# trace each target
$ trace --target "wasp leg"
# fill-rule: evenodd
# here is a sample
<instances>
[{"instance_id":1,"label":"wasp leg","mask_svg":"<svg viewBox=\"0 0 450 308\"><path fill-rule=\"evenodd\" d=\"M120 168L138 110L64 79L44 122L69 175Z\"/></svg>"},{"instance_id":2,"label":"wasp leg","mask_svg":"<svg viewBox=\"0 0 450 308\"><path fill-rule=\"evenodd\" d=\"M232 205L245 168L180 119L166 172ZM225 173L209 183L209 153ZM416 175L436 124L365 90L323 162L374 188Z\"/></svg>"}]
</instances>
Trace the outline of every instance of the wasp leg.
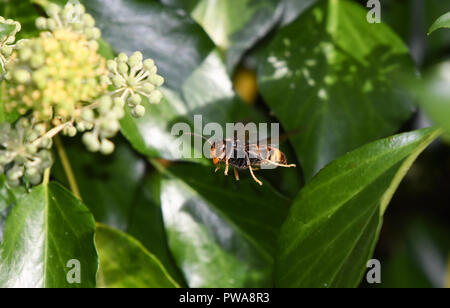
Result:
<instances>
[{"instance_id":1,"label":"wasp leg","mask_svg":"<svg viewBox=\"0 0 450 308\"><path fill-rule=\"evenodd\" d=\"M276 163L272 161L265 159L264 161L273 165L280 167L289 168L296 167L296 165L295 164L291 164L287 165L288 164L282 164Z\"/></svg>"},{"instance_id":2,"label":"wasp leg","mask_svg":"<svg viewBox=\"0 0 450 308\"><path fill-rule=\"evenodd\" d=\"M240 180L238 172L239 171L235 168L234 167L234 172L236 181L239 181Z\"/></svg>"},{"instance_id":3,"label":"wasp leg","mask_svg":"<svg viewBox=\"0 0 450 308\"><path fill-rule=\"evenodd\" d=\"M230 160L226 159L226 163L225 174L224 172L225 176L228 176L229 166L229 161Z\"/></svg>"},{"instance_id":4,"label":"wasp leg","mask_svg":"<svg viewBox=\"0 0 450 308\"><path fill-rule=\"evenodd\" d=\"M261 186L264 184L259 180L258 179L254 174L251 164L250 160L248 156L247 154L247 162L252 178Z\"/></svg>"},{"instance_id":5,"label":"wasp leg","mask_svg":"<svg viewBox=\"0 0 450 308\"><path fill-rule=\"evenodd\" d=\"M219 171L221 166L219 165L221 164L218 164L214 172L217 173L218 169Z\"/></svg>"}]
</instances>

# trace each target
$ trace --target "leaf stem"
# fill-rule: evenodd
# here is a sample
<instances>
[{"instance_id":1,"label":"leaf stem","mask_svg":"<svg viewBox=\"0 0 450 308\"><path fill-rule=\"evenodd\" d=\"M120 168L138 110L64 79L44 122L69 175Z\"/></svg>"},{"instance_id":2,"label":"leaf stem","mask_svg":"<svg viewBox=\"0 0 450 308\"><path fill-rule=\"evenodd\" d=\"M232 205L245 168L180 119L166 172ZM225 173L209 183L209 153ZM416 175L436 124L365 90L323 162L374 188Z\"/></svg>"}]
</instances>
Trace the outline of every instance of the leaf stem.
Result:
<instances>
[{"instance_id":1,"label":"leaf stem","mask_svg":"<svg viewBox=\"0 0 450 308\"><path fill-rule=\"evenodd\" d=\"M50 168L47 168L44 172L43 185L46 186L49 184L50 178Z\"/></svg>"},{"instance_id":2,"label":"leaf stem","mask_svg":"<svg viewBox=\"0 0 450 308\"><path fill-rule=\"evenodd\" d=\"M55 137L55 144L57 149L58 155L59 156L64 170L67 178L69 182L69 185L73 194L79 199L81 200L81 196L79 188L74 175L73 170L70 164L67 154L60 138L58 134Z\"/></svg>"}]
</instances>

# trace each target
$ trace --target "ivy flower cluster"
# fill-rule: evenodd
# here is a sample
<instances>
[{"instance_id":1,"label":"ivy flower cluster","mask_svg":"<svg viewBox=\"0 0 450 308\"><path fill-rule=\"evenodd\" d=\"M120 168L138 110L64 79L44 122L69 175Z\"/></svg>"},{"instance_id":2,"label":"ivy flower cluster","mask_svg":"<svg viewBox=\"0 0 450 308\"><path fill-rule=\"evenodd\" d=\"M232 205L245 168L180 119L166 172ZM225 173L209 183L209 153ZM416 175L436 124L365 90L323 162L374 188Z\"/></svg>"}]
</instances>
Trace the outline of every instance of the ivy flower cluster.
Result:
<instances>
[{"instance_id":1,"label":"ivy flower cluster","mask_svg":"<svg viewBox=\"0 0 450 308\"><path fill-rule=\"evenodd\" d=\"M115 146L111 140L120 130L119 122L125 115L128 109L132 117L141 117L145 115L144 98L151 104L158 104L163 96L159 88L164 82L153 60L149 59L144 60L142 53L136 52L129 57L123 53L113 60L107 60L99 54L99 45L97 41L101 36L101 31L96 27L94 18L85 12L85 6L68 4L64 8L51 3L46 9L48 18L41 17L36 20L37 27L42 30L39 36L14 44L15 36L20 29L20 23L0 18L0 22L16 25L15 30L7 37L1 38L0 58L3 68L3 100L5 113L16 114L18 118L15 124L4 124L0 126L0 171L7 175L8 182L12 185L27 184L34 185L40 182L44 171L52 165L50 151L52 138L60 133L71 137L82 133L82 140L89 151L98 152L107 155L113 153Z\"/></svg>"},{"instance_id":2,"label":"ivy flower cluster","mask_svg":"<svg viewBox=\"0 0 450 308\"><path fill-rule=\"evenodd\" d=\"M20 118L14 126L8 123L1 124L0 129L0 171L6 174L6 178L9 185L14 186L19 186L22 180L32 185L38 185L41 181L43 172L52 165L52 158L50 150L52 143L52 139L44 134L46 130L45 124L34 125L26 118Z\"/></svg>"}]
</instances>

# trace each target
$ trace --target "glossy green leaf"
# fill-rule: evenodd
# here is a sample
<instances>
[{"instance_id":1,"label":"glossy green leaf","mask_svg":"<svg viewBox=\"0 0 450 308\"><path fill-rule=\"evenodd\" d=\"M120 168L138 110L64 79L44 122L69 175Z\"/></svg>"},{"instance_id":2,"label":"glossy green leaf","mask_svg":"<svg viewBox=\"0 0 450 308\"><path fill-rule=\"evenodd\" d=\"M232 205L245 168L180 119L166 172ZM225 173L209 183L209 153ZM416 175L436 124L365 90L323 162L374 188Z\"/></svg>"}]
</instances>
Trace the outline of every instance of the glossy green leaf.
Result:
<instances>
[{"instance_id":1,"label":"glossy green leaf","mask_svg":"<svg viewBox=\"0 0 450 308\"><path fill-rule=\"evenodd\" d=\"M201 25L220 49L226 52L227 63L227 67L232 70L245 52L252 47L271 30L278 20L282 12L282 8L278 6L280 0L198 0L194 1L172 0L162 0L163 3L183 8Z\"/></svg>"},{"instance_id":2,"label":"glossy green leaf","mask_svg":"<svg viewBox=\"0 0 450 308\"><path fill-rule=\"evenodd\" d=\"M98 287L119 288L172 288L179 287L177 283L173 280L156 257L151 254L136 240L130 236L124 233L102 225L98 225L95 239L100 261L100 266L98 280Z\"/></svg>"},{"instance_id":3,"label":"glossy green leaf","mask_svg":"<svg viewBox=\"0 0 450 308\"><path fill-rule=\"evenodd\" d=\"M80 139L76 138L72 143L70 139L65 140L65 150L74 173L75 179L79 187L82 200L86 204L93 214L96 221L104 223L121 230L126 231L130 220L130 213L134 203L138 195L138 191L146 171L146 162L132 151L126 143L117 138L116 143L117 147L114 153L109 156L105 156L98 153L92 153L86 150ZM53 175L62 183L69 187L64 171L60 163L59 157L57 157L55 166L52 171Z\"/></svg>"},{"instance_id":4,"label":"glossy green leaf","mask_svg":"<svg viewBox=\"0 0 450 308\"><path fill-rule=\"evenodd\" d=\"M419 154L440 134L439 130L430 128L387 138L367 145L336 160L325 168L300 192L293 205L280 234L275 276L276 285L282 287L357 287L366 268L366 264L372 255L382 223L382 217L396 189Z\"/></svg>"},{"instance_id":5,"label":"glossy green leaf","mask_svg":"<svg viewBox=\"0 0 450 308\"><path fill-rule=\"evenodd\" d=\"M228 76L224 65L217 52L212 52L207 58L193 73L183 85L181 94L167 89L163 90L165 97L158 105L150 105L146 99L143 104L147 111L143 118L135 119L129 114L121 121L122 133L131 143L135 149L149 157L159 157L170 160L179 160L183 159L179 146L176 142L179 136L171 135L172 125L179 123L187 123L193 125L195 115L201 115L203 124L214 122L221 124L225 130L225 123L231 123L251 121L259 123L261 118L238 98L232 88L232 83Z\"/></svg>"},{"instance_id":6,"label":"glossy green leaf","mask_svg":"<svg viewBox=\"0 0 450 308\"><path fill-rule=\"evenodd\" d=\"M161 187L161 205L170 248L190 287L272 287L272 268L278 230L285 217L289 200L278 194L265 183L262 188L249 177L241 172L241 181L237 182L232 176L226 177L222 174L214 174L212 166L208 167L191 164L175 165L164 172Z\"/></svg>"},{"instance_id":7,"label":"glossy green leaf","mask_svg":"<svg viewBox=\"0 0 450 308\"><path fill-rule=\"evenodd\" d=\"M308 180L320 169L335 158L368 142L395 133L402 123L411 116L412 108L407 97L396 88L393 78L399 72L405 73L412 72L412 66L407 47L385 24L369 24L366 20L367 11L355 3L344 0L328 0L321 3L303 14L294 22L279 31L262 58L259 67L259 82L263 96L286 130L299 131L291 139Z\"/></svg>"},{"instance_id":8,"label":"glossy green leaf","mask_svg":"<svg viewBox=\"0 0 450 308\"><path fill-rule=\"evenodd\" d=\"M153 254L160 260L177 282L183 285L183 278L176 266L167 245L159 201L159 178L156 173L146 178L145 174L151 172L147 168L145 160L137 155L123 139L115 138L116 150L112 155L108 156L88 152L80 140L76 139L72 142L70 138L66 138L64 144L83 201L91 211L97 221L125 232L133 236L138 240ZM52 170L53 176L69 187L64 171L58 156Z\"/></svg>"},{"instance_id":9,"label":"glossy green leaf","mask_svg":"<svg viewBox=\"0 0 450 308\"><path fill-rule=\"evenodd\" d=\"M131 209L129 223L126 232L134 237L144 245L146 249L159 259L169 274L179 285L186 286L184 278L176 264L174 259L168 247L166 234L162 216L160 197L161 176L157 173L153 173L144 179L141 184L136 198Z\"/></svg>"},{"instance_id":10,"label":"glossy green leaf","mask_svg":"<svg viewBox=\"0 0 450 308\"><path fill-rule=\"evenodd\" d=\"M0 178L0 244L3 239L3 231L5 223L10 211L14 207L17 202L17 199L23 197L21 196L27 192L22 187L14 188L10 188L6 183L5 177L3 174Z\"/></svg>"},{"instance_id":11,"label":"glossy green leaf","mask_svg":"<svg viewBox=\"0 0 450 308\"><path fill-rule=\"evenodd\" d=\"M4 230L4 239L0 251L0 287L95 287L98 264L98 260L94 242L95 222L91 214L85 206L69 192L58 184L52 183L34 187L30 192L17 200L17 204L9 214ZM80 269L80 284L68 278L77 277L73 270ZM70 261L77 260L79 267L74 267Z\"/></svg>"},{"instance_id":12,"label":"glossy green leaf","mask_svg":"<svg viewBox=\"0 0 450 308\"><path fill-rule=\"evenodd\" d=\"M213 49L214 45L202 28L189 17L178 10L166 7L157 0L117 0L111 1L95 0L83 1L89 11L95 18L103 33L103 37L116 51L130 53L138 50L143 52L145 57L154 59L159 69L160 74L166 78L166 86L172 89L179 90L195 69L200 65Z\"/></svg>"},{"instance_id":13,"label":"glossy green leaf","mask_svg":"<svg viewBox=\"0 0 450 308\"><path fill-rule=\"evenodd\" d=\"M430 28L428 34L430 34L439 29L446 28L450 28L450 12L443 15L436 20Z\"/></svg>"}]
</instances>

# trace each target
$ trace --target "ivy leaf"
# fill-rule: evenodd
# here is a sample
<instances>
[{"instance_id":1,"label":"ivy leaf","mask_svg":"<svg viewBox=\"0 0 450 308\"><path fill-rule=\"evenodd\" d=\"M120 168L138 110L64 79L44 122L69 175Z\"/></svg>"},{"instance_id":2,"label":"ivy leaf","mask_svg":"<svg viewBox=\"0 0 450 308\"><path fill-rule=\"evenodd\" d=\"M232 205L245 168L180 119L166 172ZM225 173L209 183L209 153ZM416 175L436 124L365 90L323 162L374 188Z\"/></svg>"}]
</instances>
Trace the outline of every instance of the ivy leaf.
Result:
<instances>
[{"instance_id":1,"label":"ivy leaf","mask_svg":"<svg viewBox=\"0 0 450 308\"><path fill-rule=\"evenodd\" d=\"M398 90L393 80L397 73L409 73L414 71L407 47L385 24L369 24L366 20L366 11L357 4L346 0L330 0L321 2L316 6L303 14L294 22L280 30L269 46L259 65L259 82L263 96L286 130L299 131L290 138L304 169L306 179L310 180L317 171L337 157L370 141L393 134L412 113L412 107L406 96Z\"/></svg>"},{"instance_id":2,"label":"ivy leaf","mask_svg":"<svg viewBox=\"0 0 450 308\"><path fill-rule=\"evenodd\" d=\"M212 167L190 164L181 164L162 171L163 175L161 186L161 205L169 246L178 265L184 274L189 287L272 287L272 273L273 259L279 227L284 220L289 200L278 194L265 183L264 188L257 185L249 176L242 174L241 181L236 183L234 178L213 173Z\"/></svg>"},{"instance_id":3,"label":"ivy leaf","mask_svg":"<svg viewBox=\"0 0 450 308\"><path fill-rule=\"evenodd\" d=\"M159 178L155 172L151 173L147 167L145 159L139 157L123 139L115 138L116 151L109 156L88 152L80 140L76 139L70 143L68 137L63 144L71 165L83 201L93 214L96 221L127 233L139 240L145 247L149 251L157 257L167 269L170 275L183 285L183 278L175 264L167 246L159 199ZM59 159L57 159L52 169L52 175L68 187L69 185Z\"/></svg>"},{"instance_id":4,"label":"ivy leaf","mask_svg":"<svg viewBox=\"0 0 450 308\"><path fill-rule=\"evenodd\" d=\"M194 1L166 0L161 1L166 4L183 8L201 25L220 49L226 52L226 59L227 67L231 72L239 61L244 53L252 47L272 29L276 24L282 12L282 8L279 7L279 0L231 0L221 1L199 0Z\"/></svg>"},{"instance_id":5,"label":"ivy leaf","mask_svg":"<svg viewBox=\"0 0 450 308\"><path fill-rule=\"evenodd\" d=\"M100 266L98 280L99 287L116 288L175 288L180 286L171 278L158 259L147 251L137 240L126 234L103 225L98 225L96 232L96 241L100 262Z\"/></svg>"},{"instance_id":6,"label":"ivy leaf","mask_svg":"<svg viewBox=\"0 0 450 308\"><path fill-rule=\"evenodd\" d=\"M437 19L430 28L428 34L429 35L433 33L435 31L439 29L446 28L450 28L450 12L448 12Z\"/></svg>"},{"instance_id":7,"label":"ivy leaf","mask_svg":"<svg viewBox=\"0 0 450 308\"><path fill-rule=\"evenodd\" d=\"M0 252L0 287L95 287L98 262L94 241L95 224L94 219L86 207L68 191L58 184L52 183L34 187L31 192L21 197L9 215L4 230L4 237ZM80 277L80 283L70 283L68 278L71 274L71 260L79 261Z\"/></svg>"},{"instance_id":8,"label":"ivy leaf","mask_svg":"<svg viewBox=\"0 0 450 308\"><path fill-rule=\"evenodd\" d=\"M3 174L0 178L0 245L3 239L3 231L5 223L10 211L14 207L17 202L17 199L22 197L26 192L22 187L13 188L7 187L6 180Z\"/></svg>"},{"instance_id":9,"label":"ivy leaf","mask_svg":"<svg viewBox=\"0 0 450 308\"><path fill-rule=\"evenodd\" d=\"M165 77L167 86L172 89L179 90L185 81L204 60L213 49L214 45L202 28L188 16L184 16L179 10L165 7L157 0L112 0L108 1L100 0L83 1L89 12L93 15L102 31L104 39L116 50L130 54L137 50L142 51L145 57L154 59L159 69L160 74Z\"/></svg>"},{"instance_id":10,"label":"ivy leaf","mask_svg":"<svg viewBox=\"0 0 450 308\"><path fill-rule=\"evenodd\" d=\"M367 145L336 160L325 168L299 193L283 226L280 234L275 276L276 285L280 287L357 287L366 268L366 264L372 255L382 223L382 217L396 189L418 156L442 131L429 128L387 138Z\"/></svg>"},{"instance_id":11,"label":"ivy leaf","mask_svg":"<svg viewBox=\"0 0 450 308\"><path fill-rule=\"evenodd\" d=\"M146 171L146 162L130 149L126 143L117 138L115 152L109 156L105 156L98 153L91 153L87 151L79 138L70 143L69 140L63 143L83 200L95 217L96 221L104 223L121 230L126 231L130 220L130 213ZM64 170L62 166L58 155L58 158L52 170L52 175L56 177L59 181L69 187Z\"/></svg>"}]
</instances>

